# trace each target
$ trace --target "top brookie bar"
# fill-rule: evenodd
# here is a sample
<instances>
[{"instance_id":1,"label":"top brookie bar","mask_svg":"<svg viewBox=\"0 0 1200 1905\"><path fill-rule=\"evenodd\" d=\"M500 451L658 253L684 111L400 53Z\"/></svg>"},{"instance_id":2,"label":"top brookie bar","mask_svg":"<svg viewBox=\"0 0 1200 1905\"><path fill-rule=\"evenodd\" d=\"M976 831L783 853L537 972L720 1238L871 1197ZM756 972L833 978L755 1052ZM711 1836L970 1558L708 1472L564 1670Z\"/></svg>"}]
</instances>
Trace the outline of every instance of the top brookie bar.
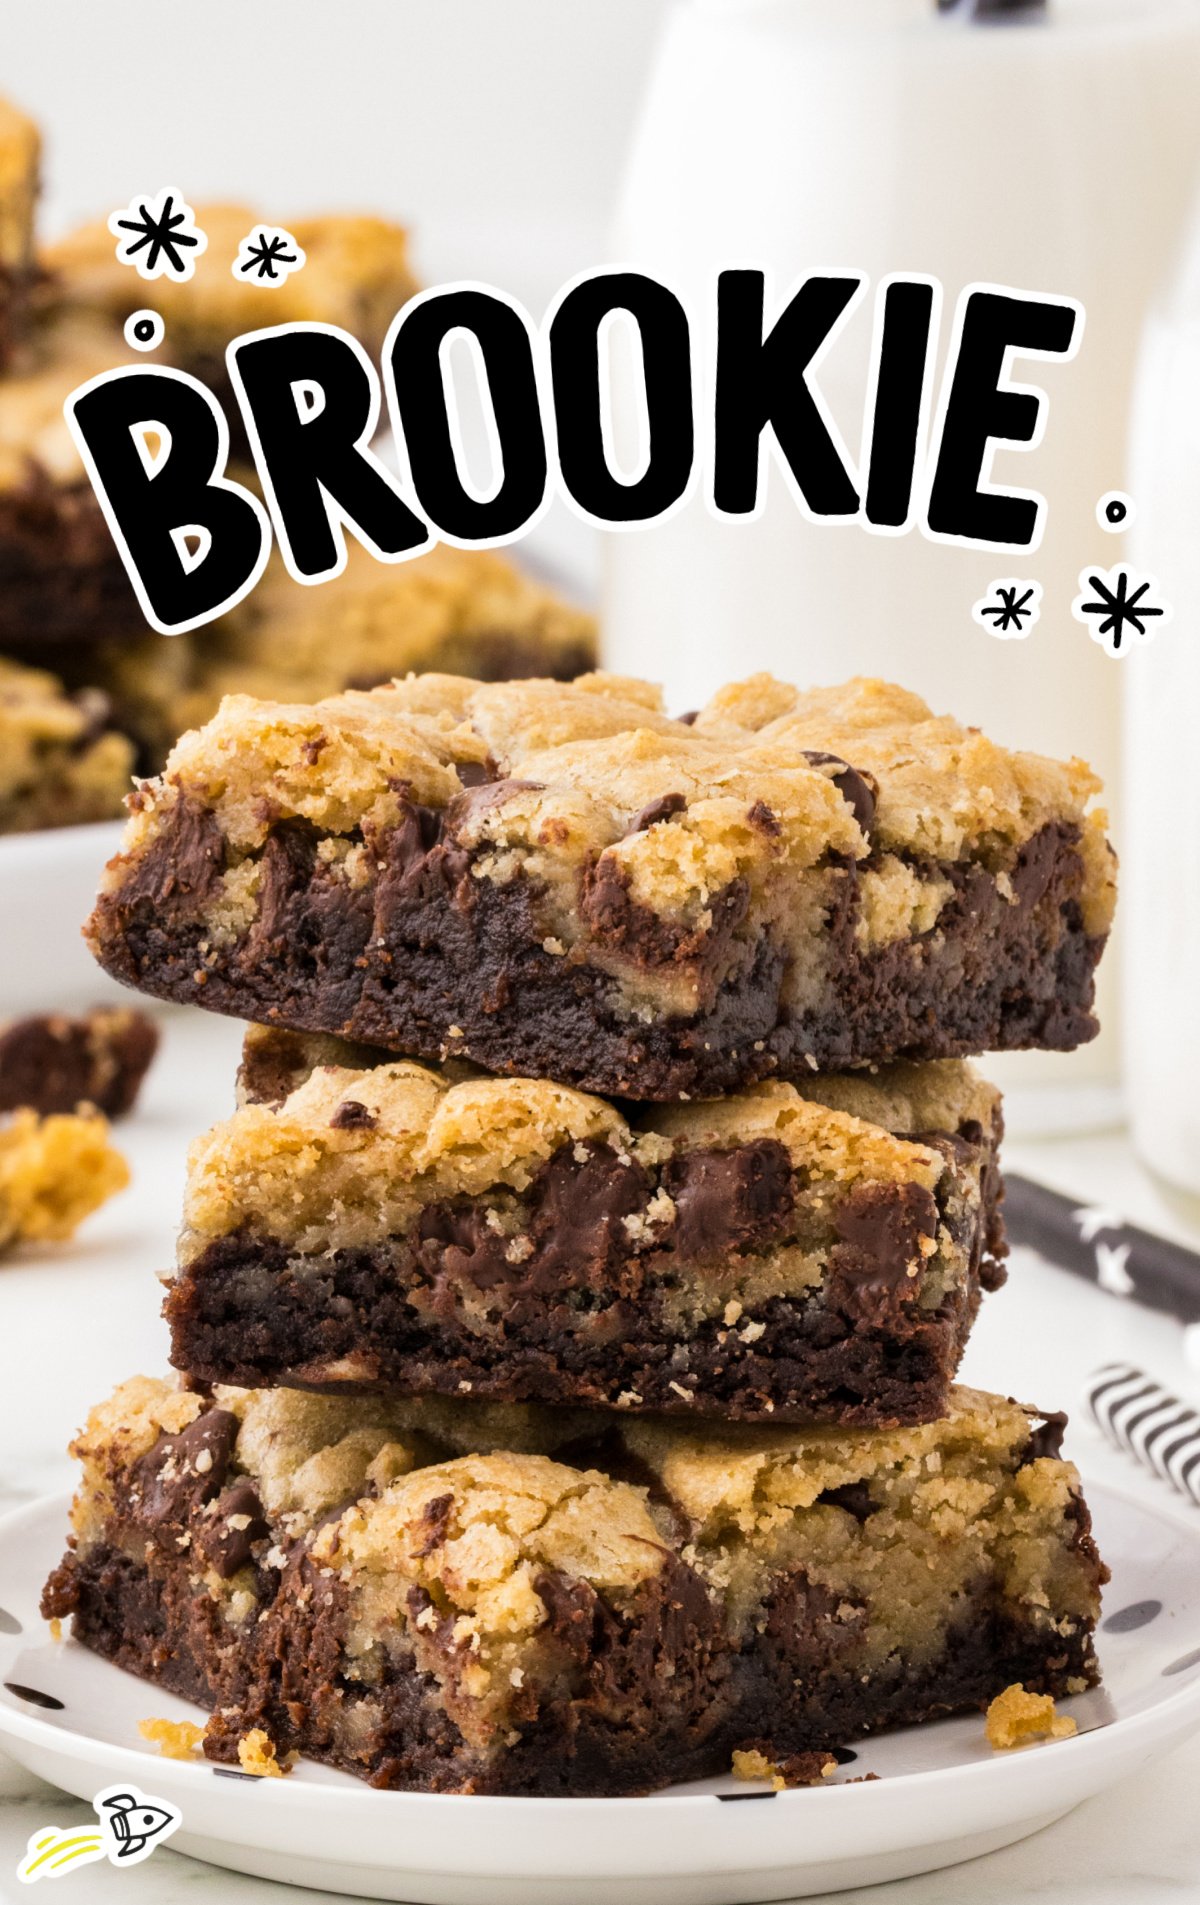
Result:
<instances>
[{"instance_id":1,"label":"top brookie bar","mask_svg":"<svg viewBox=\"0 0 1200 1905\"><path fill-rule=\"evenodd\" d=\"M177 743L163 776L137 791L122 853L110 864L88 935L112 975L154 994L269 1024L333 1033L420 1057L464 1056L494 1071L521 1072L645 1101L716 1095L768 1076L803 1080L814 1070L1005 1048L1067 1049L1093 1036L1093 972L1111 922L1115 868L1088 768L1004 751L897 688L869 680L803 694L764 675L723 691L691 722L668 719L654 687L600 674L569 685L540 681L493 685L431 675L302 707L231 697L207 726Z\"/></svg>"},{"instance_id":2,"label":"top brookie bar","mask_svg":"<svg viewBox=\"0 0 1200 1905\"><path fill-rule=\"evenodd\" d=\"M0 98L0 373L7 367L23 327L34 277L33 224L40 163L40 138L34 122Z\"/></svg>"},{"instance_id":3,"label":"top brookie bar","mask_svg":"<svg viewBox=\"0 0 1200 1905\"><path fill-rule=\"evenodd\" d=\"M75 1639L144 1678L215 1710L205 1751L236 1765L260 1728L280 1758L294 1748L386 1787L462 1793L630 1793L726 1771L739 1748L818 1776L832 1749L878 1728L984 1706L1012 1682L1052 1696L1083 1691L1099 1677L1091 1638L1104 1577L1075 1470L1057 1456L1062 1422L977 1391L954 1390L944 1420L904 1430L713 1428L446 1401L310 1397L291 1390L184 1393L138 1378L94 1412L74 1451L83 1464L69 1551L45 1588L43 1613L73 1620Z\"/></svg>"},{"instance_id":4,"label":"top brookie bar","mask_svg":"<svg viewBox=\"0 0 1200 1905\"><path fill-rule=\"evenodd\" d=\"M725 1100L649 1110L629 1121L615 1105L546 1080L442 1076L412 1061L366 1062L331 1041L257 1029L248 1037L241 1109L198 1141L191 1154L179 1259L166 1302L175 1365L199 1381L448 1395L738 1419L886 1424L939 1416L981 1296L1003 1280L998 1094L958 1060L808 1080L803 1088L767 1081Z\"/></svg>"}]
</instances>

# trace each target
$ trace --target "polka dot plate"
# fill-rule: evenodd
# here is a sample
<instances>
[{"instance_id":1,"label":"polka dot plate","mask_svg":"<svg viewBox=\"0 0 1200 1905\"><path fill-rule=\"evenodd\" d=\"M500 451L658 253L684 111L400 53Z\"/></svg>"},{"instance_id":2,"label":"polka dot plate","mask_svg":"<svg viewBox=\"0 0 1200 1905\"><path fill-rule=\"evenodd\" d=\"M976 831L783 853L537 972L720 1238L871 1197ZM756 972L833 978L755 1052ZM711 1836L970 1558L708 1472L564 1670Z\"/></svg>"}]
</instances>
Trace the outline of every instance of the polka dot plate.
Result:
<instances>
[{"instance_id":1,"label":"polka dot plate","mask_svg":"<svg viewBox=\"0 0 1200 1905\"><path fill-rule=\"evenodd\" d=\"M41 1584L62 1553L67 1511L64 1500L35 1503L0 1520L0 1744L27 1768L83 1799L124 1779L183 1813L172 1847L219 1866L343 1894L429 1905L726 1905L802 1897L932 1870L1004 1846L1051 1823L1079 1802L1132 1775L1200 1727L1200 1513L1172 1515L1094 1484L1087 1489L1100 1547L1112 1570L1099 1642L1105 1685L1061 1705L1077 1721L1078 1736L1005 1754L990 1751L977 1714L864 1741L820 1789L782 1792L717 1779L646 1798L601 1800L470 1798L376 1792L345 1775L302 1762L287 1779L257 1780L198 1762L163 1759L137 1733L143 1717L203 1718L199 1711L90 1655L70 1640L54 1642L36 1612Z\"/></svg>"}]
</instances>

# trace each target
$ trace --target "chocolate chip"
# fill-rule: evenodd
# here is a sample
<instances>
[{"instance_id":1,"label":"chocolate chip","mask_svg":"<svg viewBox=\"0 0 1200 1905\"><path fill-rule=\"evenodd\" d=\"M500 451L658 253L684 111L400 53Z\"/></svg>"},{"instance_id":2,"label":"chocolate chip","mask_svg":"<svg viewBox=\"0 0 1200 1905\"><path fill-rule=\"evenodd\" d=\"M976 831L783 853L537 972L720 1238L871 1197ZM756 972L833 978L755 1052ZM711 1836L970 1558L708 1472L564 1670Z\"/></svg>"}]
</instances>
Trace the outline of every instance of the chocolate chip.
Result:
<instances>
[{"instance_id":1,"label":"chocolate chip","mask_svg":"<svg viewBox=\"0 0 1200 1905\"><path fill-rule=\"evenodd\" d=\"M455 1502L454 1493L448 1492L426 1502L422 1510L418 1526L422 1539L413 1552L418 1557L425 1557L444 1544L448 1524Z\"/></svg>"},{"instance_id":2,"label":"chocolate chip","mask_svg":"<svg viewBox=\"0 0 1200 1905\"><path fill-rule=\"evenodd\" d=\"M757 1248L782 1236L793 1213L795 1199L791 1156L783 1145L772 1138L724 1150L698 1149L678 1155L665 1168L662 1183L677 1207L672 1242L683 1259L709 1258L733 1250Z\"/></svg>"},{"instance_id":3,"label":"chocolate chip","mask_svg":"<svg viewBox=\"0 0 1200 1905\"><path fill-rule=\"evenodd\" d=\"M911 1182L898 1184L863 1184L848 1195L835 1211L834 1224L839 1241L830 1252L829 1306L857 1320L880 1326L896 1320L919 1290L920 1276L909 1276L910 1266L925 1261L920 1240L936 1237L939 1211L933 1195L924 1187Z\"/></svg>"},{"instance_id":4,"label":"chocolate chip","mask_svg":"<svg viewBox=\"0 0 1200 1905\"><path fill-rule=\"evenodd\" d=\"M477 786L466 785L463 793L455 798L447 810L447 816L457 827L469 815L476 815L503 804L517 793L525 791L536 792L544 791L544 783L515 778L489 779L485 777ZM458 775L463 778L461 768Z\"/></svg>"},{"instance_id":5,"label":"chocolate chip","mask_svg":"<svg viewBox=\"0 0 1200 1905\"><path fill-rule=\"evenodd\" d=\"M630 822L626 830L625 838L645 831L685 810L687 805L686 797L681 793L668 793L645 805Z\"/></svg>"},{"instance_id":6,"label":"chocolate chip","mask_svg":"<svg viewBox=\"0 0 1200 1905\"><path fill-rule=\"evenodd\" d=\"M804 756L813 767L835 766L840 770L829 777L844 799L852 808L856 821L864 834L869 833L875 815L877 800L877 785L872 776L851 766L835 754L819 750L803 750Z\"/></svg>"},{"instance_id":7,"label":"chocolate chip","mask_svg":"<svg viewBox=\"0 0 1200 1905\"><path fill-rule=\"evenodd\" d=\"M456 771L463 789L474 789L487 783L493 779L492 764L488 762L467 761L456 764Z\"/></svg>"},{"instance_id":8,"label":"chocolate chip","mask_svg":"<svg viewBox=\"0 0 1200 1905\"><path fill-rule=\"evenodd\" d=\"M599 1598L589 1583L556 1570L548 1570L534 1578L533 1589L546 1607L548 1630L578 1664L585 1665L591 1656L593 1631Z\"/></svg>"},{"instance_id":9,"label":"chocolate chip","mask_svg":"<svg viewBox=\"0 0 1200 1905\"><path fill-rule=\"evenodd\" d=\"M152 1526L168 1521L185 1521L191 1511L215 1497L222 1488L239 1432L238 1417L223 1409L210 1409L199 1416L182 1432L164 1437L137 1464L134 1473L141 1490L138 1518Z\"/></svg>"},{"instance_id":10,"label":"chocolate chip","mask_svg":"<svg viewBox=\"0 0 1200 1905\"><path fill-rule=\"evenodd\" d=\"M252 1483L244 1479L231 1485L219 1498L203 1545L206 1557L222 1579L228 1579L252 1561L252 1545L267 1536L270 1530L261 1501ZM229 1522L236 1517L239 1521L244 1517L248 1518L246 1526L230 1527Z\"/></svg>"},{"instance_id":11,"label":"chocolate chip","mask_svg":"<svg viewBox=\"0 0 1200 1905\"><path fill-rule=\"evenodd\" d=\"M779 837L782 832L782 827L777 815L766 803L759 799L752 804L748 811L748 818L751 824L770 837Z\"/></svg>"},{"instance_id":12,"label":"chocolate chip","mask_svg":"<svg viewBox=\"0 0 1200 1905\"><path fill-rule=\"evenodd\" d=\"M144 900L156 914L198 913L225 869L226 842L214 813L197 800L181 798L172 810L170 825L158 834L144 855L134 863L122 890L122 906L129 908Z\"/></svg>"},{"instance_id":13,"label":"chocolate chip","mask_svg":"<svg viewBox=\"0 0 1200 1905\"><path fill-rule=\"evenodd\" d=\"M1031 1434L1023 1456L1022 1466L1039 1459L1048 1458L1055 1459L1060 1458L1064 1434L1069 1419L1065 1411L1048 1412L1043 1420Z\"/></svg>"},{"instance_id":14,"label":"chocolate chip","mask_svg":"<svg viewBox=\"0 0 1200 1905\"><path fill-rule=\"evenodd\" d=\"M330 1129L374 1129L377 1121L375 1115L361 1102L348 1098L337 1107L330 1121Z\"/></svg>"},{"instance_id":15,"label":"chocolate chip","mask_svg":"<svg viewBox=\"0 0 1200 1905\"><path fill-rule=\"evenodd\" d=\"M816 1505L831 1505L848 1512L860 1525L877 1512L880 1505L873 1500L869 1488L865 1482L859 1481L832 1488L826 1488L817 1498Z\"/></svg>"}]
</instances>

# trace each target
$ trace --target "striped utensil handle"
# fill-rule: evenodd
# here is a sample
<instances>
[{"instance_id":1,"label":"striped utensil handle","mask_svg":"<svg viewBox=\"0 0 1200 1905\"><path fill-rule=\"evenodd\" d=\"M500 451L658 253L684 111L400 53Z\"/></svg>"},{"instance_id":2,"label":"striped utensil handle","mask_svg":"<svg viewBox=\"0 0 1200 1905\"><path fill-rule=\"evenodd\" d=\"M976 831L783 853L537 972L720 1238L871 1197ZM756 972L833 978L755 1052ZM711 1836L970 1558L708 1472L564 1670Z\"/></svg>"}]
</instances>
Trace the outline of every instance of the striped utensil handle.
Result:
<instances>
[{"instance_id":1,"label":"striped utensil handle","mask_svg":"<svg viewBox=\"0 0 1200 1905\"><path fill-rule=\"evenodd\" d=\"M1088 1410L1107 1439L1200 1506L1200 1414L1132 1364L1114 1363L1100 1369L1089 1379L1085 1393Z\"/></svg>"}]
</instances>

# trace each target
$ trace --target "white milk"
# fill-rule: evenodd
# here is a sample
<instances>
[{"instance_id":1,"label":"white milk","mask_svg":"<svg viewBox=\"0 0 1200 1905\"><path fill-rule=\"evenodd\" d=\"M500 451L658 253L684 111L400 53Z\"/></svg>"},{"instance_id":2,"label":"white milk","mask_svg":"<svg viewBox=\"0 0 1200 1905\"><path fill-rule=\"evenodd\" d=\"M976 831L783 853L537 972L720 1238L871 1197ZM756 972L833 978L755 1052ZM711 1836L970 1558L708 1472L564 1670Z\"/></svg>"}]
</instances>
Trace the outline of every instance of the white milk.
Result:
<instances>
[{"instance_id":1,"label":"white milk","mask_svg":"<svg viewBox=\"0 0 1200 1905\"><path fill-rule=\"evenodd\" d=\"M1184 1190L1200 1191L1200 593L1200 234L1181 282L1148 324L1135 406L1133 477L1139 510L1130 540L1138 565L1155 574L1175 616L1151 643L1133 650L1126 662L1125 856L1122 901L1125 917L1124 1015L1125 1073L1135 1142L1145 1162Z\"/></svg>"},{"instance_id":2,"label":"white milk","mask_svg":"<svg viewBox=\"0 0 1200 1905\"><path fill-rule=\"evenodd\" d=\"M1044 544L1036 556L1008 557L805 522L778 479L763 515L753 523L716 523L696 498L669 522L605 540L608 665L666 679L673 706L693 706L724 679L760 668L816 684L862 672L896 678L1006 743L1092 760L1118 804L1120 669L1070 616L1083 563L1116 560L1120 541L1097 530L1094 506L1105 491L1126 486L1126 424L1136 343L1147 306L1174 256L1200 153L1200 7L1191 0L1067 0L1002 23L938 14L932 0L680 0L667 25L622 191L612 256L667 279L700 314L719 265L762 264L772 269L777 290L818 267L935 274L944 284L943 341L959 290L975 280L1076 297L1087 306L1085 338L1073 363L1018 364L1016 372L1050 393L1046 438L1036 453L998 455L995 480L1041 491L1050 503ZM870 294L822 365L818 380L848 445L861 441L872 298ZM1117 1066L1111 1034L1070 1059L1029 1055L992 1065L1005 1084L1056 1081L1077 1116L1081 1085L1092 1115ZM1042 621L1023 641L999 641L973 623L970 610L996 576L1016 573L1044 583Z\"/></svg>"}]
</instances>

